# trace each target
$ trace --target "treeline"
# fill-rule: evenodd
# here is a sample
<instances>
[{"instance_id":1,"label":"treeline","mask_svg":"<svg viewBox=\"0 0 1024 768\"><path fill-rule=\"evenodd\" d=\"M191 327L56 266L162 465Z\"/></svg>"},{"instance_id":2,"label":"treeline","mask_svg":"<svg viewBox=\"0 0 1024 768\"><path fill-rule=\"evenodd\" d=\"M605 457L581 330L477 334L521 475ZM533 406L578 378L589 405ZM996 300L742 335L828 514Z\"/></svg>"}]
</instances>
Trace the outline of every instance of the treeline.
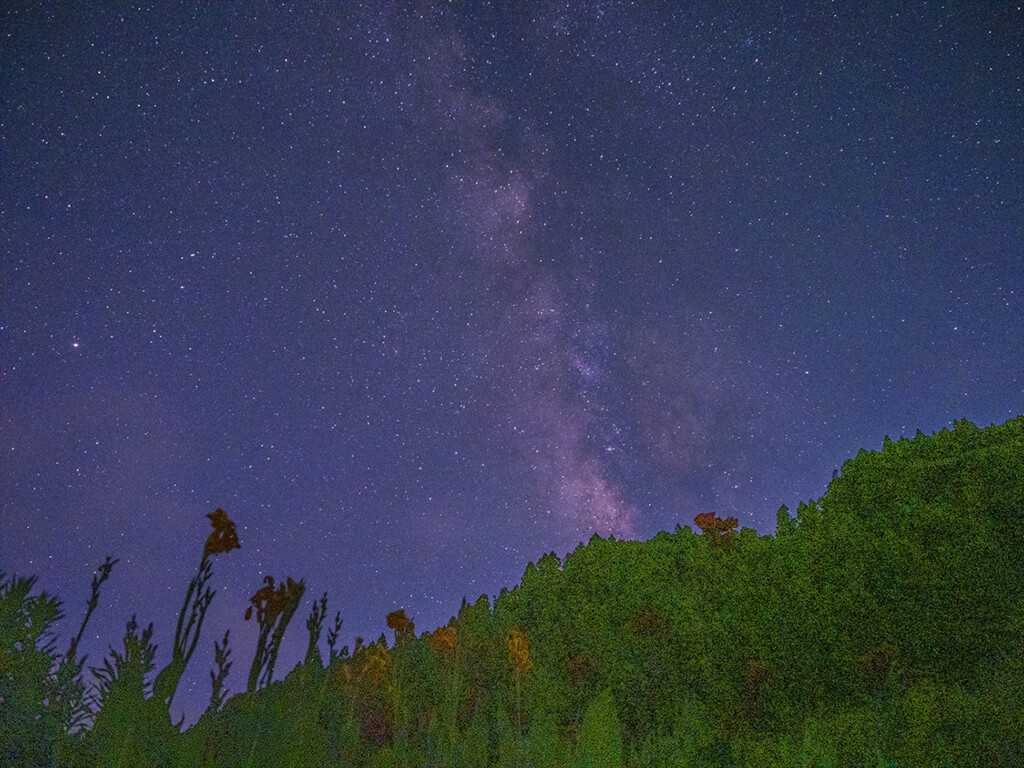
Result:
<instances>
[{"instance_id":1,"label":"treeline","mask_svg":"<svg viewBox=\"0 0 1024 768\"><path fill-rule=\"evenodd\" d=\"M1024 766L1024 416L982 430L964 419L935 435L885 442L882 452L862 452L845 464L820 500L778 511L775 536L764 536L707 512L694 519L700 534L685 526L642 543L594 536L561 561L552 552L527 566L519 586L463 605L447 626L419 635L404 610L385 617L394 638L339 647L341 616L328 623L327 595L315 601L306 621L306 658L282 680L274 681L278 649L305 595L303 581L270 579L253 594L246 616L259 626L258 643L242 692L230 695L231 637L217 638L209 707L194 726L184 731L169 718L171 702L204 628L214 559L239 547L233 522L219 509L178 617L171 661L155 677L153 629L129 620L120 648L101 663L87 685L76 647L116 561L109 559L98 569L80 631L62 653L48 631L61 612L60 601L44 593L33 597L34 578L0 578L0 764L7 766L338 766L555 767L896 766Z\"/></svg>"}]
</instances>

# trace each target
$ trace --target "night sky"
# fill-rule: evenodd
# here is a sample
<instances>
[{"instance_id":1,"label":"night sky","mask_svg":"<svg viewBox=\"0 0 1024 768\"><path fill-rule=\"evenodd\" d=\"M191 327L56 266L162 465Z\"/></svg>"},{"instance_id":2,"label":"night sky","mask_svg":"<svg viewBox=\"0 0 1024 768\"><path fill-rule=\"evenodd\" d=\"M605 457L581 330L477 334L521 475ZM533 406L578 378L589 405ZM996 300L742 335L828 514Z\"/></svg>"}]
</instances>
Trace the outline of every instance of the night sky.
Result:
<instances>
[{"instance_id":1,"label":"night sky","mask_svg":"<svg viewBox=\"0 0 1024 768\"><path fill-rule=\"evenodd\" d=\"M380 635L387 612L404 606L421 632L445 623L462 602L517 582L528 562L551 550L561 557L594 533L643 540L710 510L770 534L778 507L823 495L835 467L884 439L937 431L964 417L984 427L1024 413L1024 18L1020 3L788 3L727 10L724 3L385 3L160 3L114 9L101 2L3 3L0 36L0 569L28 575L66 601L61 647L81 618L92 572L108 552L119 558L82 647L96 665L132 613L155 624L159 667L168 659L176 616L218 505L237 522L242 549L214 560L216 599L174 706L192 719L207 702L213 641L231 627L235 661L228 687L243 690L257 630L242 614L265 574L306 578L306 599L284 642L279 678L305 649L308 605L325 590L345 620L342 643Z\"/></svg>"}]
</instances>

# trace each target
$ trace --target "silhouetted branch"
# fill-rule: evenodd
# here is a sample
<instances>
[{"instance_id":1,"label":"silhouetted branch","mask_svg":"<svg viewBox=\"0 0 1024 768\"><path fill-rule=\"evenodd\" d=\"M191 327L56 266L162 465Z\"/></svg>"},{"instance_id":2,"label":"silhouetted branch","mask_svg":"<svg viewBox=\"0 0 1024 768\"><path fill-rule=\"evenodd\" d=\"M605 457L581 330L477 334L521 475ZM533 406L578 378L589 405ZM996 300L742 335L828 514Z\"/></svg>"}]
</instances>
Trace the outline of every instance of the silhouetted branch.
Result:
<instances>
[{"instance_id":1,"label":"silhouetted branch","mask_svg":"<svg viewBox=\"0 0 1024 768\"><path fill-rule=\"evenodd\" d=\"M196 648L214 592L207 584L212 576L211 556L228 552L239 547L235 525L223 510L218 509L207 515L213 528L205 543L198 570L191 580L177 621L171 661L160 673L154 683L154 696L169 708L183 673ZM189 619L185 623L186 613Z\"/></svg>"},{"instance_id":2,"label":"silhouetted branch","mask_svg":"<svg viewBox=\"0 0 1024 768\"><path fill-rule=\"evenodd\" d=\"M341 656L335 650L342 626L341 614L339 610L335 616L333 628L328 630L328 642L330 663L332 663Z\"/></svg>"},{"instance_id":3,"label":"silhouetted branch","mask_svg":"<svg viewBox=\"0 0 1024 768\"><path fill-rule=\"evenodd\" d=\"M266 576L263 585L250 599L251 604L245 611L245 620L252 618L254 607L260 630L257 646L250 669L247 690L251 692L261 685L266 686L271 682L281 641L291 619L298 607L305 589L304 581L295 582L290 576L275 588L273 576Z\"/></svg>"},{"instance_id":4,"label":"silhouetted branch","mask_svg":"<svg viewBox=\"0 0 1024 768\"><path fill-rule=\"evenodd\" d=\"M98 605L100 587L109 577L113 567L119 560L107 555L104 561L97 569L92 578L91 591L87 604L87 610L77 633L71 642L67 654L67 659L73 661L87 625L92 614Z\"/></svg>"},{"instance_id":5,"label":"silhouetted branch","mask_svg":"<svg viewBox=\"0 0 1024 768\"><path fill-rule=\"evenodd\" d=\"M230 658L231 652L229 645L229 636L230 630L226 630L221 643L215 641L214 645L216 672L211 670L210 675L212 687L211 697L208 711L216 711L221 707L227 696L227 690L225 682L232 665Z\"/></svg>"},{"instance_id":6,"label":"silhouetted branch","mask_svg":"<svg viewBox=\"0 0 1024 768\"><path fill-rule=\"evenodd\" d=\"M314 603L306 623L307 629L309 634L307 647L303 663L308 665L315 660L318 664L322 664L318 646L322 631L323 622L326 615L327 605L327 593L324 592L320 600Z\"/></svg>"}]
</instances>

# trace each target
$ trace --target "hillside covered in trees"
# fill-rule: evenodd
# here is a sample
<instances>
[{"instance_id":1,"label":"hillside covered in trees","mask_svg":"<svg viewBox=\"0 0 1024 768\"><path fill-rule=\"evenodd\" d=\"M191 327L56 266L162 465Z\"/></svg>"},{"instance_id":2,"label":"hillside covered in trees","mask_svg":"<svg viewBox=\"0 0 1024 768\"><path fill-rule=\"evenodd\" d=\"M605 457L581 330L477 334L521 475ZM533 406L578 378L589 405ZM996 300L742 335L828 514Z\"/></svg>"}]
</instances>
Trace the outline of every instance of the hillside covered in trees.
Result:
<instances>
[{"instance_id":1,"label":"hillside covered in trees","mask_svg":"<svg viewBox=\"0 0 1024 768\"><path fill-rule=\"evenodd\" d=\"M49 594L33 595L34 578L0 578L0 764L14 766L349 766L554 767L973 766L1024 766L1024 416L984 429L960 420L953 429L893 442L847 461L818 501L778 511L776 534L766 537L708 512L695 517L699 533L682 526L643 542L593 537L561 561L551 553L528 565L518 586L464 603L449 625L421 635L403 610L382 618L394 637L339 648L340 616L330 621L326 595L303 622L310 638L304 662L275 681L276 652L286 631L301 632L303 621L292 622L305 592L302 581L268 579L253 596L246 616L259 624L259 643L248 675L232 674L230 637L217 638L210 707L193 727L183 731L169 720L170 702L198 642L212 594L213 564L238 546L234 525L222 510L210 515L213 528L184 599L168 667L154 670L153 629L130 621L119 648L90 673L76 656L77 639L61 652L48 632L62 608ZM95 574L86 623L116 562L109 559Z\"/></svg>"}]
</instances>

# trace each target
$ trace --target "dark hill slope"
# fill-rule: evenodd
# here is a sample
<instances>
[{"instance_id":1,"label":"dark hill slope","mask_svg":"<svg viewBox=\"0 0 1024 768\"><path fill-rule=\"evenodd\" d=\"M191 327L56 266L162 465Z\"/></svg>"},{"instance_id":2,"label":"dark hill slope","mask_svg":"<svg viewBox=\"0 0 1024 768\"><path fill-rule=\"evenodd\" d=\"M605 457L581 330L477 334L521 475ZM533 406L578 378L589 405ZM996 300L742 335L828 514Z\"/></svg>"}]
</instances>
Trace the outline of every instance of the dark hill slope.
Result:
<instances>
[{"instance_id":1,"label":"dark hill slope","mask_svg":"<svg viewBox=\"0 0 1024 768\"><path fill-rule=\"evenodd\" d=\"M325 666L314 653L283 680L213 707L185 734L130 713L154 710L140 683L104 722L102 734L58 750L68 765L265 766L536 766L542 768L597 766L795 766L1024 766L1024 416L984 430L962 420L951 430L883 444L881 452L861 451L844 466L821 499L800 504L794 517L781 507L775 536L762 536L705 512L695 518L701 534L682 526L644 542L593 537L561 561L552 552L527 566L519 585L502 591L492 606L486 595L463 605L447 627L418 636L404 618L388 617L398 636L330 655Z\"/></svg>"},{"instance_id":2,"label":"dark hill slope","mask_svg":"<svg viewBox=\"0 0 1024 768\"><path fill-rule=\"evenodd\" d=\"M776 536L759 536L752 530L696 533L683 526L645 542L592 538L561 561L552 553L527 566L520 585L502 592L492 608L485 596L463 607L452 623L459 641L451 653L433 650L426 635L385 651L383 639L326 672L303 669L243 706L244 697L194 729L196 737L251 710L252 723L298 709L270 707L273 699L309 702L309 685L323 685L332 715L324 721L327 755L351 764L419 765L433 755L450 765L516 764L563 765L585 760L598 733L621 733L626 765L884 765L1018 765L1024 758L1024 578L1024 417L983 430L965 421L931 436L885 442L881 452L862 451L846 463L822 499L799 505L795 519L781 508ZM518 671L508 643L513 630L528 639L529 667ZM390 662L380 683L368 672L374 653Z\"/></svg>"}]
</instances>

